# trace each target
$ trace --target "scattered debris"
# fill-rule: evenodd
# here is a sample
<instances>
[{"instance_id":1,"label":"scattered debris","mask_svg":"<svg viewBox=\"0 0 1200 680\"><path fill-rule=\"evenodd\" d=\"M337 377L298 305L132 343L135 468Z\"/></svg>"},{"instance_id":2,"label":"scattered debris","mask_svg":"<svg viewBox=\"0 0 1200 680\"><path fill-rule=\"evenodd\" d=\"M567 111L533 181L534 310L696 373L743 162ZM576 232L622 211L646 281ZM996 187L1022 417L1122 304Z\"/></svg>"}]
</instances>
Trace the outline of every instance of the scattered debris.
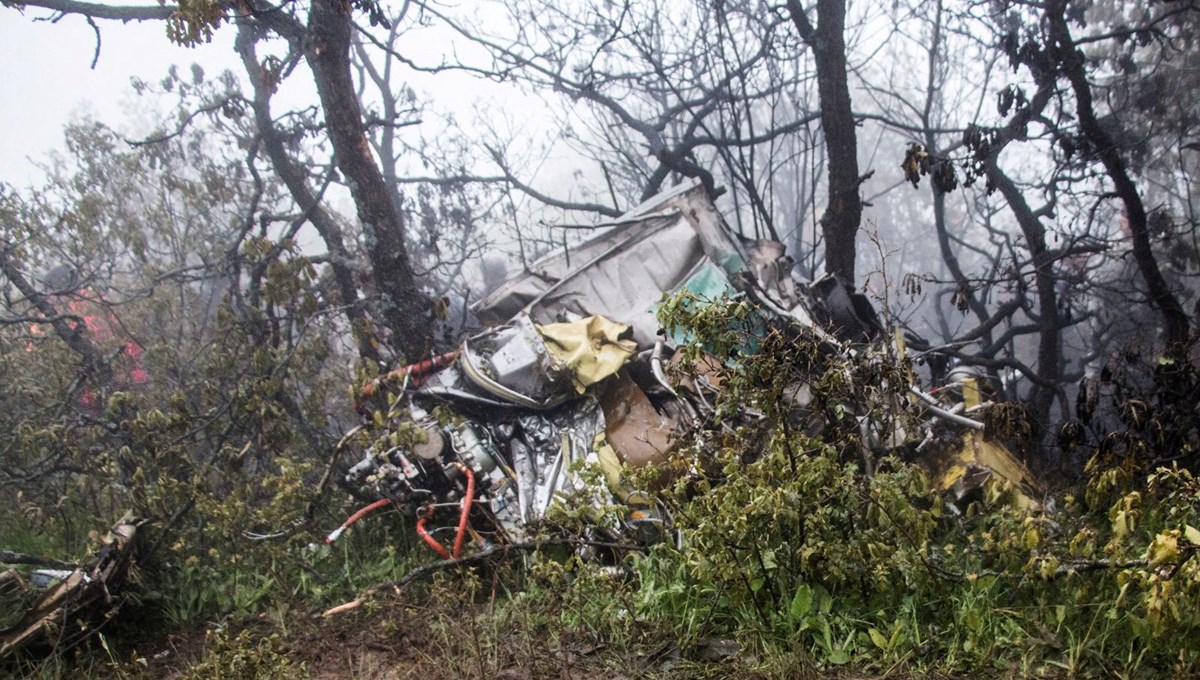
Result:
<instances>
[{"instance_id":1,"label":"scattered debris","mask_svg":"<svg viewBox=\"0 0 1200 680\"><path fill-rule=\"evenodd\" d=\"M608 230L578 246L543 258L472 307L477 317L493 327L464 341L459 350L397 370L366 386L362 400L376 399L383 384L397 389L397 397L387 408L380 438L346 477L381 500L351 517L330 539L372 509L393 504L417 518L417 533L444 560L460 559L467 538L477 552L526 541L527 528L541 519L564 497L590 499L598 510L620 499L630 511L619 519L598 511L590 539L617 544L660 540L670 534L669 514L628 488L622 469L664 465L677 433L711 413L710 396L720 389L717 378L674 387L665 377L664 364L687 338L663 336L654 312L665 296L685 289L700 301L728 297L749 299L773 317L806 332L832 354L849 355L857 345L886 337L870 301L844 283L829 276L810 284L795 280L783 245L773 241L744 242L727 227L700 185L691 183L662 194L611 223ZM982 439L982 424L964 413L977 404L947 403L946 395L964 398L962 389L935 397L916 390L912 401L895 404L938 421L939 443L921 442L936 484L963 501L985 485L999 482L1017 491L1024 507L1034 507L1037 490L1026 468L1000 444ZM914 436L898 424L878 425L862 415L863 440L887 451L912 442ZM789 394L798 409L812 400L811 387L801 383Z\"/></svg>"},{"instance_id":2,"label":"scattered debris","mask_svg":"<svg viewBox=\"0 0 1200 680\"><path fill-rule=\"evenodd\" d=\"M941 456L930 455L921 461L933 474L939 490L948 493L958 508L963 509L972 501L986 500L985 495L1002 498L1023 509L1036 510L1040 508L1040 490L1031 473L1002 443L986 440L979 432L969 431L962 437L958 448L948 447Z\"/></svg>"},{"instance_id":3,"label":"scattered debris","mask_svg":"<svg viewBox=\"0 0 1200 680\"><path fill-rule=\"evenodd\" d=\"M103 539L103 544L89 567L81 567L71 570L38 570L32 574L30 580L35 587L45 588L12 624L0 631L0 658L41 643L61 649L73 645L115 614L122 602L121 595L132 565L138 524L127 514L110 531ZM0 573L0 608L21 613L21 605L31 592L14 570ZM92 628L86 628L83 622L91 622Z\"/></svg>"},{"instance_id":4,"label":"scattered debris","mask_svg":"<svg viewBox=\"0 0 1200 680\"><path fill-rule=\"evenodd\" d=\"M666 465L679 433L713 415L712 400L722 389L715 356L690 379L672 385L664 368L679 360L673 349L689 339L663 334L654 313L665 296L685 290L701 302L725 296L750 299L770 317L806 333L831 355L849 356L886 335L867 298L829 276L811 284L795 280L783 245L772 241L743 242L726 226L698 183L660 195L612 224L609 230L573 249L544 258L477 304L473 311L493 327L465 340L458 350L392 371L363 387L359 410L372 416L379 436L345 478L378 499L356 512L326 538L328 543L375 510L394 505L414 517L420 538L442 559L380 588L397 589L414 578L449 565L477 564L552 544L568 546L588 558L603 560L672 536L670 514L625 480L625 469ZM988 440L974 414L984 407L977 377L962 371L935 396L913 388L910 400L897 398L886 407L921 413L924 440L896 423L880 424L859 413L863 440L877 450L914 450L937 486L962 507L985 494L1035 510L1040 493L1030 473L1002 443ZM95 631L116 613L133 560L137 524L127 515L114 526L89 567L0 552L0 562L41 566L26 578L15 570L0 571L0 604L17 616L0 620L0 656L41 643L64 649ZM549 541L529 529L572 498L591 523L584 535ZM784 397L801 412L814 400L812 385L799 383ZM706 641L705 653L721 659L739 652L736 643ZM328 617L360 606L362 598L326 611ZM345 435L333 453L338 454L365 425ZM895 351L904 356L903 339L897 336ZM332 460L318 493L330 482Z\"/></svg>"}]
</instances>

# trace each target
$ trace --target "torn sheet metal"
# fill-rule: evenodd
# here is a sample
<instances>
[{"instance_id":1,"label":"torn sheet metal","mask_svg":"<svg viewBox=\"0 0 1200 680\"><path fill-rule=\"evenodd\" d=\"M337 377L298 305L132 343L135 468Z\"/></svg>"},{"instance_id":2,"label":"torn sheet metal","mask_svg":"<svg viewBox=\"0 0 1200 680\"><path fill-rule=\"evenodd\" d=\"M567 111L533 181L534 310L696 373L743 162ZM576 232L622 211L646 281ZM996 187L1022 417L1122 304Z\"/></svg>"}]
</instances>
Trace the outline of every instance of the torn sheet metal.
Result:
<instances>
[{"instance_id":1,"label":"torn sheet metal","mask_svg":"<svg viewBox=\"0 0 1200 680\"><path fill-rule=\"evenodd\" d=\"M570 371L550 350L545 340L527 315L520 314L508 325L492 329L465 341L461 347L458 365L469 382L488 396L526 408L549 409L572 396Z\"/></svg>"},{"instance_id":2,"label":"torn sheet metal","mask_svg":"<svg viewBox=\"0 0 1200 680\"><path fill-rule=\"evenodd\" d=\"M647 396L628 375L623 374L610 381L599 397L606 424L605 434L608 443L621 462L635 468L664 463L673 446L673 433L679 431L680 423L655 409Z\"/></svg>"},{"instance_id":3,"label":"torn sheet metal","mask_svg":"<svg viewBox=\"0 0 1200 680\"><path fill-rule=\"evenodd\" d=\"M545 516L556 501L575 495L589 500L591 506L599 508L610 503L611 496L604 487L589 481L583 473L585 469L600 467L597 443L605 428L604 415L595 399L589 395L575 408L548 415L535 425L526 418L524 428L537 447L548 451L557 450L552 459L537 477L534 499L534 518L539 519ZM557 447L553 443L553 436L557 436Z\"/></svg>"},{"instance_id":4,"label":"torn sheet metal","mask_svg":"<svg viewBox=\"0 0 1200 680\"><path fill-rule=\"evenodd\" d=\"M739 242L728 229L698 183L689 183L656 197L626 214L608 231L568 251L551 254L533 263L526 273L515 278L472 306L472 310L483 323L503 323L523 310L539 325L599 315L631 325L634 339L640 347L652 346L659 328L653 312L664 293L676 290L703 265L715 266L730 275L746 269L746 256Z\"/></svg>"},{"instance_id":5,"label":"torn sheet metal","mask_svg":"<svg viewBox=\"0 0 1200 680\"><path fill-rule=\"evenodd\" d=\"M849 285L830 276L808 285L793 278L793 260L782 243L765 239L746 243L725 224L700 183L694 180L655 197L615 221L607 231L566 251L548 254L470 308L484 324L502 324L524 311L538 324L572 320L596 314L630 325L639 348L652 346L659 328L654 312L663 295L686 289L694 295L714 300L723 295L748 294L782 318L791 319L823 340L861 342L879 337L881 325L869 301Z\"/></svg>"}]
</instances>

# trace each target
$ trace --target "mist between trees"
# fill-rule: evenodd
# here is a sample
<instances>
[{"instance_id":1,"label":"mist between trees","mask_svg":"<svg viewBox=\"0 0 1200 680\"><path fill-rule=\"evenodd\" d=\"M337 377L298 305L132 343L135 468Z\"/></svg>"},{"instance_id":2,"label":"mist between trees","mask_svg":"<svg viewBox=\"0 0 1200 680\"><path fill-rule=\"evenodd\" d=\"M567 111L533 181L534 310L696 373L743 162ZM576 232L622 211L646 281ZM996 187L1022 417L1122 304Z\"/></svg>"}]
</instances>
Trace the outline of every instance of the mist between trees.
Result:
<instances>
[{"instance_id":1,"label":"mist between trees","mask_svg":"<svg viewBox=\"0 0 1200 680\"><path fill-rule=\"evenodd\" d=\"M28 519L56 523L56 541L69 546L90 529L78 517L119 515L128 491L149 473L182 484L236 485L214 471L231 467L251 476L288 459L317 462L356 421L346 393L351 383L444 350L475 325L466 305L541 255L569 247L632 206L686 178L698 178L742 237L784 242L802 279L832 274L871 296L886 326L900 329L930 385L961 363L993 375L1000 397L1026 402L1040 434L1022 455L1051 481L1073 476L1122 416L1094 413L1103 397L1162 399L1183 409L1196 397L1194 375L1200 260L1196 174L1200 169L1200 72L1196 68L1200 2L847 2L623 1L434 3L315 0L282 4L202 0L176 5L124 6L56 0L4 1L8 22L48 19L93 24L101 60L106 22L142 22L147 40L195 44L232 31L241 72L167 66L160 81L134 83L135 95L171 112L157 127L133 130L120 121L79 121L66 128L67 154L49 160L41 186L0 185L0 268L4 295L0 334L4 445L0 460L0 498ZM512 98L465 105L475 81ZM178 521L177 494L139 500ZM275 94L296 84L312 101L282 105ZM273 492L262 488L247 492L247 509Z\"/></svg>"},{"instance_id":2,"label":"mist between trees","mask_svg":"<svg viewBox=\"0 0 1200 680\"><path fill-rule=\"evenodd\" d=\"M103 20L145 22L146 39L198 44L219 31L235 32L242 73L207 74L202 65L165 69L162 82L133 84L139 96L176 110L156 128L130 131L115 120L68 129L68 157L54 161L48 187L5 190L13 218L5 236L13 272L45 294L44 274L63 265L107 305L119 304L125 289L144 287L147 264L160 276L184 268L192 276L227 285L248 238L298 242L324 282L321 310L337 309L360 358L372 364L426 354L470 321L461 311L489 283L551 249L568 247L582 232L546 224L586 225L619 213L682 178L699 178L743 236L785 242L804 279L829 271L874 295L888 318L919 342L1002 374L1010 397L1028 397L1043 424L1069 416L1062 387L1099 374L1108 354L1133 343L1150 353L1187 340L1198 258L1192 176L1197 160L1196 110L1189 98L1195 7L1190 3L919 3L880 8L830 3L485 3L465 9L409 1L390 8L367 2L324 16L325 5L237 8L216 2L151 8L38 1L7 9L96 25L96 59L103 59ZM192 200L180 218L201 209L230 213L207 225L207 244L224 249L220 257L200 246L192 257L139 247L92 253L77 232L105 242L170 240L186 252L192 231L166 237L177 225L141 216L183 199L162 177L202 183L206 172L223 177L228 193ZM157 195L121 196L119 187L69 189L122 158L140 167L128 182L161 187ZM88 190L122 204L122 217L100 207L68 224L64 215L88 200ZM317 96L306 107L280 107L272 96L291 80ZM464 103L472 82L488 82L488 92L512 91L511 103L492 97L481 112ZM257 303L259 282L251 271L230 288ZM43 239L28 238L18 224L39 221Z\"/></svg>"}]
</instances>

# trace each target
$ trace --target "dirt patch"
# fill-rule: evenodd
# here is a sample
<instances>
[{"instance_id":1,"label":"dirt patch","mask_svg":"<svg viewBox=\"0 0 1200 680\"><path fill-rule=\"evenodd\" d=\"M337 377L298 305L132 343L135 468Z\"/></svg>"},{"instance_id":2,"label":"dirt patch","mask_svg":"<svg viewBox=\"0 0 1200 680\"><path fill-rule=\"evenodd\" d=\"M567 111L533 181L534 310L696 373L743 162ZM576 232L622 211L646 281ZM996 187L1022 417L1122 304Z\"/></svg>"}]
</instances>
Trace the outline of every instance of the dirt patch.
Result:
<instances>
[{"instance_id":1,"label":"dirt patch","mask_svg":"<svg viewBox=\"0 0 1200 680\"><path fill-rule=\"evenodd\" d=\"M571 678L581 680L620 677L612 665L621 661L604 653L604 648L540 640L546 643L534 652L529 645L538 643L536 631L480 630L480 621L487 616L485 605L457 609L424 607L407 602L400 597L382 597L361 608L325 619L297 616L283 628L260 621L227 625L224 635L234 635L248 629L255 638L280 635L287 658L305 670L296 679L330 680L348 678L368 680L457 680L463 678L530 680L541 678ZM127 642L117 654L122 658L141 658L141 662L111 668L111 676L121 677L123 671L154 680L180 680L209 653L213 628L174 632L156 639L146 638ZM508 633L523 639L519 645L507 646L505 639Z\"/></svg>"}]
</instances>

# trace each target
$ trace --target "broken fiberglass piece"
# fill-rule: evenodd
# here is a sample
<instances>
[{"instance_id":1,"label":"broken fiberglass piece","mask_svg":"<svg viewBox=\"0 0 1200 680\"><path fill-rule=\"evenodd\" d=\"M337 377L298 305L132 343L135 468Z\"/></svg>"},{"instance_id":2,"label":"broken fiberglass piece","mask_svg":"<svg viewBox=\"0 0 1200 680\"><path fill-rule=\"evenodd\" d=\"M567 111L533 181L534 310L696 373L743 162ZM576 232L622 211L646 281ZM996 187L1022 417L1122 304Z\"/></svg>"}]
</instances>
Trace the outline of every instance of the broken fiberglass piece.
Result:
<instances>
[{"instance_id":1,"label":"broken fiberglass piece","mask_svg":"<svg viewBox=\"0 0 1200 680\"><path fill-rule=\"evenodd\" d=\"M1002 443L986 439L978 431L969 431L940 452L934 452L924 455L919 463L929 471L937 488L950 496L962 507L974 500L994 499L1007 496L1010 502L1020 509L1033 511L1041 509L1041 489L1030 470Z\"/></svg>"}]
</instances>

